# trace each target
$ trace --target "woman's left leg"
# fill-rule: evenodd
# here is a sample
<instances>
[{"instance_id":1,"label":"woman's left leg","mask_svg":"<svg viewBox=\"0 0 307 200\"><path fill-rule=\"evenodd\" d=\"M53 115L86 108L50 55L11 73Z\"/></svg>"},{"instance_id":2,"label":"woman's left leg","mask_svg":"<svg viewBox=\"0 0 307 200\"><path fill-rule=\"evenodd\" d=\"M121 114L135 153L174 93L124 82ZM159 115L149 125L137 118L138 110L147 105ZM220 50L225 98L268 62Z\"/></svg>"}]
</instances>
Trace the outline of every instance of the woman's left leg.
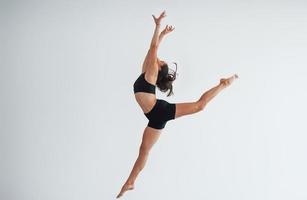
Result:
<instances>
[{"instance_id":1,"label":"woman's left leg","mask_svg":"<svg viewBox=\"0 0 307 200\"><path fill-rule=\"evenodd\" d=\"M211 100L220 92L231 84L238 76L236 74L226 79L221 79L219 84L202 94L198 101L185 103L177 103L176 106L176 111L175 118L181 117L181 116L193 114L198 112L202 111Z\"/></svg>"}]
</instances>

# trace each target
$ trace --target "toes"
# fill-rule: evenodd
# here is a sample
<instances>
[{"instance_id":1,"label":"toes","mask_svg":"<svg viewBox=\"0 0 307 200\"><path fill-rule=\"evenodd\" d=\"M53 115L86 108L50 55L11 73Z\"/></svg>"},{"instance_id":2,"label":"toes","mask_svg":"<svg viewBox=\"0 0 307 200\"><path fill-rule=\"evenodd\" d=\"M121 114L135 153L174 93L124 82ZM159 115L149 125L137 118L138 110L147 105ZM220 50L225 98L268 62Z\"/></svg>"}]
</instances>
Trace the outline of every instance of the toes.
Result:
<instances>
[{"instance_id":1,"label":"toes","mask_svg":"<svg viewBox=\"0 0 307 200\"><path fill-rule=\"evenodd\" d=\"M123 186L119 194L118 194L116 198L121 198L119 197L123 196L124 193L128 190L133 190L134 189L134 185L126 185L124 186Z\"/></svg>"},{"instance_id":2,"label":"toes","mask_svg":"<svg viewBox=\"0 0 307 200\"><path fill-rule=\"evenodd\" d=\"M120 198L124 193L125 191L122 189L119 194L118 194L116 198Z\"/></svg>"}]
</instances>

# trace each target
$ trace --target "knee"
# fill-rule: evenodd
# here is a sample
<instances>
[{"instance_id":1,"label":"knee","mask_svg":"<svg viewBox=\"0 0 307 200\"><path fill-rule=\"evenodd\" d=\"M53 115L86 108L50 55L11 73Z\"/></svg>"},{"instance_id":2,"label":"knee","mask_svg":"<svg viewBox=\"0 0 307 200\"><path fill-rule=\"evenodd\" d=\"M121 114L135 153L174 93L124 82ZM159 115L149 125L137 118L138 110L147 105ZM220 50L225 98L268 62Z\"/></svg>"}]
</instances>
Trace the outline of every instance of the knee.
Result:
<instances>
[{"instance_id":1,"label":"knee","mask_svg":"<svg viewBox=\"0 0 307 200\"><path fill-rule=\"evenodd\" d=\"M140 146L139 153L141 156L147 156L149 154L150 148L146 145L143 144Z\"/></svg>"},{"instance_id":2,"label":"knee","mask_svg":"<svg viewBox=\"0 0 307 200\"><path fill-rule=\"evenodd\" d=\"M205 108L207 103L205 102L207 101L198 101L197 104L196 108L197 112L199 112L203 110L205 109L203 108Z\"/></svg>"}]
</instances>

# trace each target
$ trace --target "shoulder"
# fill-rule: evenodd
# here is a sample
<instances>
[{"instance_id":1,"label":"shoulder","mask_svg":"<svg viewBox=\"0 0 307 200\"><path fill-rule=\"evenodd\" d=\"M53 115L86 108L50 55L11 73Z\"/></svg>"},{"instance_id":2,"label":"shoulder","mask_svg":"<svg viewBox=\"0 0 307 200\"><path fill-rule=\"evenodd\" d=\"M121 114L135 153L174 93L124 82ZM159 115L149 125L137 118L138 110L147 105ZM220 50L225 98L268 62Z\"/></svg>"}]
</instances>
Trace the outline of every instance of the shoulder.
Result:
<instances>
[{"instance_id":1,"label":"shoulder","mask_svg":"<svg viewBox=\"0 0 307 200\"><path fill-rule=\"evenodd\" d=\"M158 71L155 71L147 70L143 73L142 73L144 77L144 78L147 82L151 84L156 85L156 83L158 75Z\"/></svg>"}]
</instances>

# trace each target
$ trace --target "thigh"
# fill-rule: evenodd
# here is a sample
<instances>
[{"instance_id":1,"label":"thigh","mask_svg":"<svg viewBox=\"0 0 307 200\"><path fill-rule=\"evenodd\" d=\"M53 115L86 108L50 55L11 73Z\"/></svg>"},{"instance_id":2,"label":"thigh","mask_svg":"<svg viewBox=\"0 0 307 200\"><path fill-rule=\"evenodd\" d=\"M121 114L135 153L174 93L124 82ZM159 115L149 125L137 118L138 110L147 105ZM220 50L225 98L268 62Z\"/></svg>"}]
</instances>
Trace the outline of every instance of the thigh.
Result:
<instances>
[{"instance_id":1,"label":"thigh","mask_svg":"<svg viewBox=\"0 0 307 200\"><path fill-rule=\"evenodd\" d=\"M155 129L147 126L144 131L142 139L142 144L140 145L144 148L146 148L146 150L150 150L155 143L156 143L160 136L161 132L161 130Z\"/></svg>"},{"instance_id":2,"label":"thigh","mask_svg":"<svg viewBox=\"0 0 307 200\"><path fill-rule=\"evenodd\" d=\"M181 116L193 114L199 111L199 104L196 102L189 102L187 103L177 103L176 105L176 109L175 118L181 117Z\"/></svg>"}]
</instances>

